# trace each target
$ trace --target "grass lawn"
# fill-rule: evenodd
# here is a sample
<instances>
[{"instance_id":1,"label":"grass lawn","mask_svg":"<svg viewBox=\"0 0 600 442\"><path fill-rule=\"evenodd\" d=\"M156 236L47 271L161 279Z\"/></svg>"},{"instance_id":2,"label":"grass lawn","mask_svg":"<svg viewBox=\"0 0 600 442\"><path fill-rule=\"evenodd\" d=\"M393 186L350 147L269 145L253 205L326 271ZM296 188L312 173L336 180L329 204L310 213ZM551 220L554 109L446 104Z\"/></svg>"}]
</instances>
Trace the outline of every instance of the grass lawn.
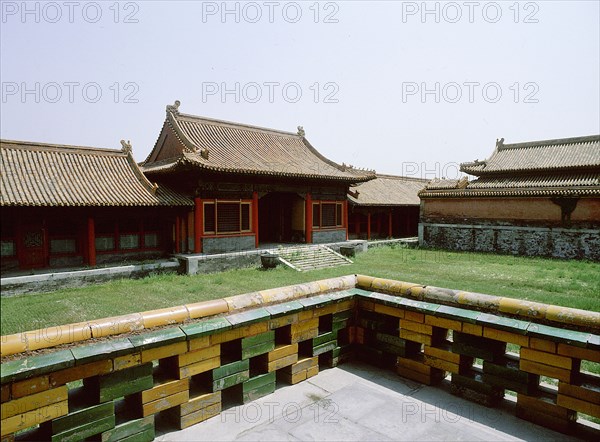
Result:
<instances>
[{"instance_id":1,"label":"grass lawn","mask_svg":"<svg viewBox=\"0 0 600 442\"><path fill-rule=\"evenodd\" d=\"M23 295L1 299L1 334L5 335L50 326L130 313L224 297L253 291L349 274L357 273L443 287L518 298L596 311L600 311L600 263L566 261L485 254L394 248L385 247L358 254L353 265L302 273L283 267L267 271L251 268L204 275L190 276L170 274L157 275L138 280L124 279L82 288L61 290L49 293Z\"/></svg>"}]
</instances>

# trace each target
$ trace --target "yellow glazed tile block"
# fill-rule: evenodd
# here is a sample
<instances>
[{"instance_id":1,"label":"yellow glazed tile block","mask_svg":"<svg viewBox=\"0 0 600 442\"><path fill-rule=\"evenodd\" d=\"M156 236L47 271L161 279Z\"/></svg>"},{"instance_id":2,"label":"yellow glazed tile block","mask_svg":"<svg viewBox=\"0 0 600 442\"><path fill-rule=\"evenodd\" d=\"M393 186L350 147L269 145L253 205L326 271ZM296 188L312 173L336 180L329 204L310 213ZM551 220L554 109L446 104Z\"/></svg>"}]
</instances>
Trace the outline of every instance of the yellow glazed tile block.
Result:
<instances>
[{"instance_id":1,"label":"yellow glazed tile block","mask_svg":"<svg viewBox=\"0 0 600 442\"><path fill-rule=\"evenodd\" d=\"M332 304L316 309L313 310L313 316L317 317L329 314L334 314L337 310L337 305L335 304Z\"/></svg>"},{"instance_id":2,"label":"yellow glazed tile block","mask_svg":"<svg viewBox=\"0 0 600 442\"><path fill-rule=\"evenodd\" d=\"M414 359L398 357L397 360L398 367L401 367L408 370L428 375L431 373L431 366L425 364L424 361L425 361L424 357L419 357L418 359Z\"/></svg>"},{"instance_id":3,"label":"yellow glazed tile block","mask_svg":"<svg viewBox=\"0 0 600 442\"><path fill-rule=\"evenodd\" d=\"M26 429L36 425L56 418L68 414L68 401L63 401L17 415L2 420L0 424L0 431L2 436Z\"/></svg>"},{"instance_id":4,"label":"yellow glazed tile block","mask_svg":"<svg viewBox=\"0 0 600 442\"><path fill-rule=\"evenodd\" d=\"M429 366L453 373L459 373L460 364L459 364L436 358L431 356L425 355L425 359L424 363Z\"/></svg>"},{"instance_id":5,"label":"yellow glazed tile block","mask_svg":"<svg viewBox=\"0 0 600 442\"><path fill-rule=\"evenodd\" d=\"M389 306L378 304L374 304L374 306L373 310L377 313L383 314L399 318L404 318L405 314L405 310L400 308Z\"/></svg>"},{"instance_id":6,"label":"yellow glazed tile block","mask_svg":"<svg viewBox=\"0 0 600 442\"><path fill-rule=\"evenodd\" d=\"M127 368L133 367L141 364L141 353L135 353L113 358L113 370L118 371Z\"/></svg>"},{"instance_id":7,"label":"yellow glazed tile block","mask_svg":"<svg viewBox=\"0 0 600 442\"><path fill-rule=\"evenodd\" d=\"M180 417L180 428L183 429L204 421L219 414L221 411L221 402L217 402L219 403L214 404L188 414Z\"/></svg>"},{"instance_id":8,"label":"yellow glazed tile block","mask_svg":"<svg viewBox=\"0 0 600 442\"><path fill-rule=\"evenodd\" d=\"M569 370L573 368L573 362L572 358L530 349L528 348L521 348L520 355L521 359L525 359L531 361Z\"/></svg>"},{"instance_id":9,"label":"yellow glazed tile block","mask_svg":"<svg viewBox=\"0 0 600 442\"><path fill-rule=\"evenodd\" d=\"M222 299L217 300L213 300L196 303L186 304L185 307L188 311L189 317L191 319L201 318L209 316L216 315L222 313L227 313L229 309L227 302Z\"/></svg>"},{"instance_id":10,"label":"yellow glazed tile block","mask_svg":"<svg viewBox=\"0 0 600 442\"><path fill-rule=\"evenodd\" d=\"M540 303L517 299L515 298L501 298L499 304L499 311L505 313L536 319L541 319L545 318L548 305Z\"/></svg>"},{"instance_id":11,"label":"yellow glazed tile block","mask_svg":"<svg viewBox=\"0 0 600 442\"><path fill-rule=\"evenodd\" d=\"M266 367L268 372L272 372L291 365L298 362L298 354L293 354L267 363Z\"/></svg>"},{"instance_id":12,"label":"yellow glazed tile block","mask_svg":"<svg viewBox=\"0 0 600 442\"><path fill-rule=\"evenodd\" d=\"M251 307L255 307L259 306L263 304L263 299L258 291L251 293L227 297L223 299L228 305L228 312L232 313L239 310Z\"/></svg>"},{"instance_id":13,"label":"yellow glazed tile block","mask_svg":"<svg viewBox=\"0 0 600 442\"><path fill-rule=\"evenodd\" d=\"M164 346L142 351L141 354L141 360L142 364L148 362L161 359L172 356L175 356L184 353L188 352L188 344L185 340L181 342L178 342Z\"/></svg>"},{"instance_id":14,"label":"yellow glazed tile block","mask_svg":"<svg viewBox=\"0 0 600 442\"><path fill-rule=\"evenodd\" d=\"M533 349L550 353L557 353L557 345L555 342L549 341L539 338L533 337L529 337L529 347Z\"/></svg>"},{"instance_id":15,"label":"yellow glazed tile block","mask_svg":"<svg viewBox=\"0 0 600 442\"><path fill-rule=\"evenodd\" d=\"M179 370L179 378L181 379L189 377L220 367L220 356L212 358L182 367Z\"/></svg>"},{"instance_id":16,"label":"yellow glazed tile block","mask_svg":"<svg viewBox=\"0 0 600 442\"><path fill-rule=\"evenodd\" d=\"M267 358L269 362L294 354L298 353L298 343L293 343L295 344L277 346L273 351L269 352Z\"/></svg>"},{"instance_id":17,"label":"yellow glazed tile block","mask_svg":"<svg viewBox=\"0 0 600 442\"><path fill-rule=\"evenodd\" d=\"M149 311L141 313L144 328L148 329L153 327L184 323L183 322L189 319L188 309L184 306L176 306L178 307L167 308Z\"/></svg>"},{"instance_id":18,"label":"yellow glazed tile block","mask_svg":"<svg viewBox=\"0 0 600 442\"><path fill-rule=\"evenodd\" d=\"M405 320L410 321L418 323L423 323L425 318L425 315L421 313L417 312L410 311L406 311L405 314Z\"/></svg>"},{"instance_id":19,"label":"yellow glazed tile block","mask_svg":"<svg viewBox=\"0 0 600 442\"><path fill-rule=\"evenodd\" d=\"M588 385L573 385L569 383L563 382L559 382L558 389L558 393L563 395L572 397L587 402L598 405L600 406L600 389L592 387Z\"/></svg>"},{"instance_id":20,"label":"yellow glazed tile block","mask_svg":"<svg viewBox=\"0 0 600 442\"><path fill-rule=\"evenodd\" d=\"M557 397L557 405L598 418L600 418L600 405L591 403L583 400L561 394L559 393Z\"/></svg>"},{"instance_id":21,"label":"yellow glazed tile block","mask_svg":"<svg viewBox=\"0 0 600 442\"><path fill-rule=\"evenodd\" d=\"M313 310L305 310L307 311L302 311L298 313L298 322L302 322L307 320L313 318L314 314L313 315Z\"/></svg>"},{"instance_id":22,"label":"yellow glazed tile block","mask_svg":"<svg viewBox=\"0 0 600 442\"><path fill-rule=\"evenodd\" d=\"M49 376L47 375L37 377L13 383L11 387L11 395L13 399L14 399L29 395L39 392L47 390L50 388Z\"/></svg>"},{"instance_id":23,"label":"yellow glazed tile block","mask_svg":"<svg viewBox=\"0 0 600 442\"><path fill-rule=\"evenodd\" d=\"M374 310L375 304L373 301L363 300L365 299L360 299L359 302L359 308L363 310L372 311Z\"/></svg>"},{"instance_id":24,"label":"yellow glazed tile block","mask_svg":"<svg viewBox=\"0 0 600 442\"><path fill-rule=\"evenodd\" d=\"M593 362L600 363L600 351L589 349L587 349L571 346L567 344L559 343L558 346L558 354L574 358L581 359Z\"/></svg>"},{"instance_id":25,"label":"yellow glazed tile block","mask_svg":"<svg viewBox=\"0 0 600 442\"><path fill-rule=\"evenodd\" d=\"M188 341L188 347L190 352L208 347L211 345L211 339L210 335L206 335L199 338L191 339L193 340Z\"/></svg>"},{"instance_id":26,"label":"yellow glazed tile block","mask_svg":"<svg viewBox=\"0 0 600 442\"><path fill-rule=\"evenodd\" d=\"M268 322L263 322L259 323L253 324L247 326L236 328L217 334L210 336L211 340L211 345L222 343L241 338L248 337L267 332L269 328Z\"/></svg>"},{"instance_id":27,"label":"yellow glazed tile block","mask_svg":"<svg viewBox=\"0 0 600 442\"><path fill-rule=\"evenodd\" d=\"M424 346L424 356L430 356L435 358L444 360L450 362L454 364L459 364L460 362L461 355L442 349L434 347L428 346Z\"/></svg>"},{"instance_id":28,"label":"yellow glazed tile block","mask_svg":"<svg viewBox=\"0 0 600 442\"><path fill-rule=\"evenodd\" d=\"M462 322L445 318L440 318L429 315L425 315L425 324L446 329L449 329L457 331L462 331Z\"/></svg>"},{"instance_id":29,"label":"yellow glazed tile block","mask_svg":"<svg viewBox=\"0 0 600 442\"><path fill-rule=\"evenodd\" d=\"M158 385L148 390L141 391L141 398L142 404L147 404L147 403L159 400L183 391L189 390L189 378L183 378L185 379L171 381Z\"/></svg>"},{"instance_id":30,"label":"yellow glazed tile block","mask_svg":"<svg viewBox=\"0 0 600 442\"><path fill-rule=\"evenodd\" d=\"M366 289L370 289L375 278L370 276L361 275L357 275L357 280L356 285L361 288Z\"/></svg>"},{"instance_id":31,"label":"yellow glazed tile block","mask_svg":"<svg viewBox=\"0 0 600 442\"><path fill-rule=\"evenodd\" d=\"M587 327L600 328L600 313L590 311L571 308L549 305L546 311L546 319L552 321L568 324Z\"/></svg>"},{"instance_id":32,"label":"yellow glazed tile block","mask_svg":"<svg viewBox=\"0 0 600 442\"><path fill-rule=\"evenodd\" d=\"M269 329L272 329L271 330L295 323L299 321L299 317L298 312L294 314L288 315L277 318L271 319L269 322Z\"/></svg>"},{"instance_id":33,"label":"yellow glazed tile block","mask_svg":"<svg viewBox=\"0 0 600 442\"><path fill-rule=\"evenodd\" d=\"M2 357L20 353L27 351L27 340L26 335L22 333L17 334L2 336L0 342L0 352Z\"/></svg>"},{"instance_id":34,"label":"yellow glazed tile block","mask_svg":"<svg viewBox=\"0 0 600 442\"><path fill-rule=\"evenodd\" d=\"M401 328L399 336L400 338L415 342L421 343L431 347L432 344L432 336L430 335L423 334L410 330Z\"/></svg>"},{"instance_id":35,"label":"yellow glazed tile block","mask_svg":"<svg viewBox=\"0 0 600 442\"><path fill-rule=\"evenodd\" d=\"M189 390L185 390L175 394L161 398L151 402L142 405L142 416L144 417L149 416L162 411L175 407L184 403L188 402L189 398Z\"/></svg>"},{"instance_id":36,"label":"yellow glazed tile block","mask_svg":"<svg viewBox=\"0 0 600 442\"><path fill-rule=\"evenodd\" d=\"M1 404L1 419L3 420L16 415L25 413L29 411L41 408L45 406L60 402L66 401L68 398L68 388L63 386L27 396L5 403Z\"/></svg>"},{"instance_id":37,"label":"yellow glazed tile block","mask_svg":"<svg viewBox=\"0 0 600 442\"><path fill-rule=\"evenodd\" d=\"M49 382L52 387L56 387L67 383L86 378L111 372L113 369L113 360L107 359L69 368L55 372L49 374Z\"/></svg>"},{"instance_id":38,"label":"yellow glazed tile block","mask_svg":"<svg viewBox=\"0 0 600 442\"><path fill-rule=\"evenodd\" d=\"M525 371L529 373L536 374L553 378L566 382L571 382L572 375L570 370L558 368L558 367L547 365L540 363L521 358L519 366L520 370Z\"/></svg>"},{"instance_id":39,"label":"yellow glazed tile block","mask_svg":"<svg viewBox=\"0 0 600 442\"><path fill-rule=\"evenodd\" d=\"M221 355L221 348L219 344L179 355L177 359L180 367L203 361L204 360L213 358Z\"/></svg>"},{"instance_id":40,"label":"yellow glazed tile block","mask_svg":"<svg viewBox=\"0 0 600 442\"><path fill-rule=\"evenodd\" d=\"M307 379L316 375L319 373L319 368L317 364L316 366L310 367L310 368L306 370Z\"/></svg>"},{"instance_id":41,"label":"yellow glazed tile block","mask_svg":"<svg viewBox=\"0 0 600 442\"><path fill-rule=\"evenodd\" d=\"M463 324L462 322L462 332L465 333L477 336L482 336L483 332L483 327L480 325L473 324L464 322Z\"/></svg>"},{"instance_id":42,"label":"yellow glazed tile block","mask_svg":"<svg viewBox=\"0 0 600 442\"><path fill-rule=\"evenodd\" d=\"M138 313L107 318L92 321L88 322L92 332L92 338L97 338L116 335L129 332L142 330L144 328L142 315Z\"/></svg>"},{"instance_id":43,"label":"yellow glazed tile block","mask_svg":"<svg viewBox=\"0 0 600 442\"><path fill-rule=\"evenodd\" d=\"M519 345L526 348L529 344L529 337L527 336L517 334L502 330L498 330L493 328L488 327L484 327L483 334L484 337L500 341L514 344Z\"/></svg>"},{"instance_id":44,"label":"yellow glazed tile block","mask_svg":"<svg viewBox=\"0 0 600 442\"><path fill-rule=\"evenodd\" d=\"M10 384L5 384L1 386L1 403L7 402L10 398Z\"/></svg>"},{"instance_id":45,"label":"yellow glazed tile block","mask_svg":"<svg viewBox=\"0 0 600 442\"><path fill-rule=\"evenodd\" d=\"M410 321L403 318L400 322L400 327L401 331L404 330L412 331L426 335L431 335L433 332L433 327L422 323Z\"/></svg>"},{"instance_id":46,"label":"yellow glazed tile block","mask_svg":"<svg viewBox=\"0 0 600 442\"><path fill-rule=\"evenodd\" d=\"M48 348L64 344L68 344L85 340L90 339L92 335L89 324L87 323L78 323L59 326L50 327L24 333L27 337L28 351L34 351L40 349Z\"/></svg>"}]
</instances>

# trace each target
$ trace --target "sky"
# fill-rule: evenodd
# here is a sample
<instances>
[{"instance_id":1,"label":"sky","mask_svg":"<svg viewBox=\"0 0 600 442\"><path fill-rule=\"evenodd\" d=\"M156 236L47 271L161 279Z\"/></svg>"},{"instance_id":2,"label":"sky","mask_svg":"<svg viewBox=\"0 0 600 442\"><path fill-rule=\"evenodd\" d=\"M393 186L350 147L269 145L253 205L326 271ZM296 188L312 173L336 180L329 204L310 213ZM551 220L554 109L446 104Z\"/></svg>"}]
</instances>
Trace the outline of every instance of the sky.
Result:
<instances>
[{"instance_id":1,"label":"sky","mask_svg":"<svg viewBox=\"0 0 600 442\"><path fill-rule=\"evenodd\" d=\"M307 2L266 1L262 2L71 1L43 2L1 1L0 77L2 89L0 135L7 139L120 149L120 139L131 140L135 159L142 162L154 146L165 118L165 105L181 100L180 112L294 132L302 125L310 143L331 160L386 173L426 178L459 176L458 163L490 157L498 137L507 143L599 134L600 126L600 1L458 2L363 1Z\"/></svg>"}]
</instances>

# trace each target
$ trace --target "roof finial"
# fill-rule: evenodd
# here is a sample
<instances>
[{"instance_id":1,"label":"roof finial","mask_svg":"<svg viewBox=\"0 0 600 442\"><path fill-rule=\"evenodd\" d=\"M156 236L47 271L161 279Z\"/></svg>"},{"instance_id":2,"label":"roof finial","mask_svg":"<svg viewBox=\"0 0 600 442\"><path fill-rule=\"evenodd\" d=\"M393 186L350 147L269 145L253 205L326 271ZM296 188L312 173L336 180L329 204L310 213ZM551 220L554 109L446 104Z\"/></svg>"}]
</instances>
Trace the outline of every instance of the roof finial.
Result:
<instances>
[{"instance_id":1,"label":"roof finial","mask_svg":"<svg viewBox=\"0 0 600 442\"><path fill-rule=\"evenodd\" d=\"M180 101L176 99L173 105L167 105L166 108L167 112L170 112L175 114L179 114L179 111Z\"/></svg>"},{"instance_id":2,"label":"roof finial","mask_svg":"<svg viewBox=\"0 0 600 442\"><path fill-rule=\"evenodd\" d=\"M122 140L120 140L121 146L122 144L122 149L121 149L124 153L128 155L132 155L132 146L129 140L128 141Z\"/></svg>"},{"instance_id":3,"label":"roof finial","mask_svg":"<svg viewBox=\"0 0 600 442\"><path fill-rule=\"evenodd\" d=\"M298 128L297 134L302 137L306 136L305 135L305 132L303 128L303 126L298 126L297 130Z\"/></svg>"},{"instance_id":4,"label":"roof finial","mask_svg":"<svg viewBox=\"0 0 600 442\"><path fill-rule=\"evenodd\" d=\"M503 147L504 143L504 138L501 138L496 140L496 149L499 149Z\"/></svg>"}]
</instances>

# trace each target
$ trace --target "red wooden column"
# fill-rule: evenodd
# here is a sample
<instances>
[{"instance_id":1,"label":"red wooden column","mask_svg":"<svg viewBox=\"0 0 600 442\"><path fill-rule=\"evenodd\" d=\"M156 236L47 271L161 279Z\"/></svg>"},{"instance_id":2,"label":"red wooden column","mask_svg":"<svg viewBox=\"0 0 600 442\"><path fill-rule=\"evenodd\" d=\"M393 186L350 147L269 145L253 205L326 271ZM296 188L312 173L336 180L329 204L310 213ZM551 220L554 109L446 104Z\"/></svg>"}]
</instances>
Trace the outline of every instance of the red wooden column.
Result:
<instances>
[{"instance_id":1,"label":"red wooden column","mask_svg":"<svg viewBox=\"0 0 600 442\"><path fill-rule=\"evenodd\" d=\"M312 223L313 213L312 198L311 193L307 193L305 201L306 201L305 215L305 243L312 243Z\"/></svg>"},{"instance_id":2,"label":"red wooden column","mask_svg":"<svg viewBox=\"0 0 600 442\"><path fill-rule=\"evenodd\" d=\"M343 219L343 225L345 229L346 235L346 242L349 238L348 225L348 203L346 199L343 203L343 215L342 213Z\"/></svg>"},{"instance_id":3,"label":"red wooden column","mask_svg":"<svg viewBox=\"0 0 600 442\"><path fill-rule=\"evenodd\" d=\"M393 233L392 228L392 212L390 209L388 216L388 237L391 238Z\"/></svg>"},{"instance_id":4,"label":"red wooden column","mask_svg":"<svg viewBox=\"0 0 600 442\"><path fill-rule=\"evenodd\" d=\"M194 224L194 253L201 253L202 251L203 220L203 206L201 198L197 197L195 199Z\"/></svg>"},{"instance_id":5,"label":"red wooden column","mask_svg":"<svg viewBox=\"0 0 600 442\"><path fill-rule=\"evenodd\" d=\"M381 235L381 230L382 218L382 214L377 214L377 234L379 238Z\"/></svg>"},{"instance_id":6,"label":"red wooden column","mask_svg":"<svg viewBox=\"0 0 600 442\"><path fill-rule=\"evenodd\" d=\"M87 223L87 237L88 253L87 251L89 266L96 266L96 259L95 236L95 222L93 216L88 216Z\"/></svg>"},{"instance_id":7,"label":"red wooden column","mask_svg":"<svg viewBox=\"0 0 600 442\"><path fill-rule=\"evenodd\" d=\"M259 246L259 220L258 195L258 191L253 191L252 204L252 221L253 229L255 236L255 247L258 248Z\"/></svg>"},{"instance_id":8,"label":"red wooden column","mask_svg":"<svg viewBox=\"0 0 600 442\"><path fill-rule=\"evenodd\" d=\"M371 238L371 214L372 213L368 212L367 217L367 240L370 240Z\"/></svg>"},{"instance_id":9,"label":"red wooden column","mask_svg":"<svg viewBox=\"0 0 600 442\"><path fill-rule=\"evenodd\" d=\"M360 235L360 215L357 211L357 213L355 213L355 233L359 239Z\"/></svg>"},{"instance_id":10,"label":"red wooden column","mask_svg":"<svg viewBox=\"0 0 600 442\"><path fill-rule=\"evenodd\" d=\"M181 233L180 229L181 225L181 220L179 215L176 216L175 225L175 251L176 253L180 253L181 237Z\"/></svg>"}]
</instances>

